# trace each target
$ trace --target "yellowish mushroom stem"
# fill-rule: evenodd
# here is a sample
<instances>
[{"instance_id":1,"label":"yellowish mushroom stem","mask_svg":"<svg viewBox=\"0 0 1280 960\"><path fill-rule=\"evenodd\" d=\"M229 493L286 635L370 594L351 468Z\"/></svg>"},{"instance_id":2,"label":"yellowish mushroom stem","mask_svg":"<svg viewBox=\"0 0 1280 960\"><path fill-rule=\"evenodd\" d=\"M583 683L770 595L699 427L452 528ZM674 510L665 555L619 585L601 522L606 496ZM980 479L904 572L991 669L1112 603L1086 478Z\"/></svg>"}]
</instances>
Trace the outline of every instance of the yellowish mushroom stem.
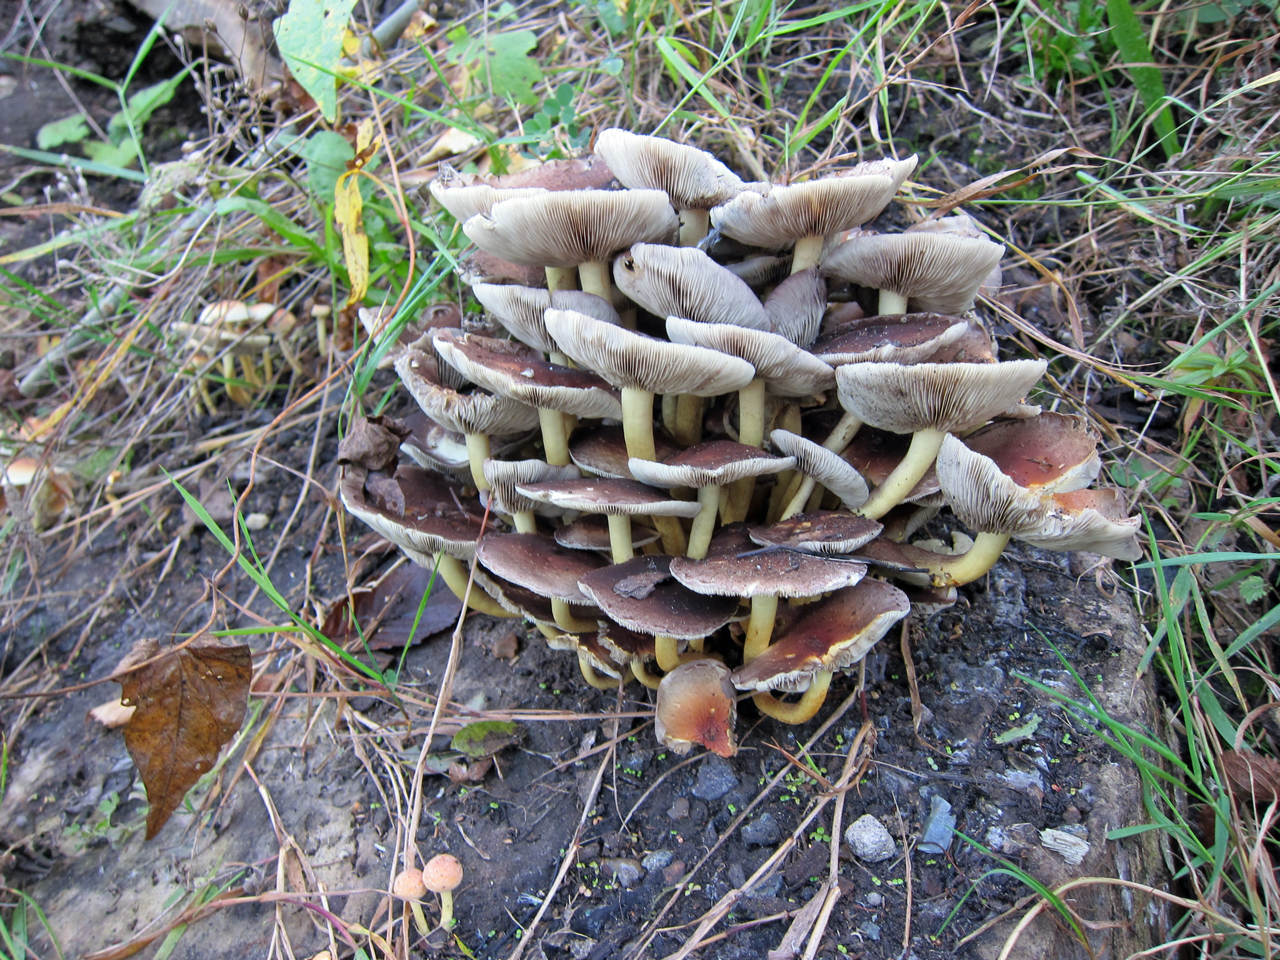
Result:
<instances>
[{"instance_id":1,"label":"yellowish mushroom stem","mask_svg":"<svg viewBox=\"0 0 1280 960\"><path fill-rule=\"evenodd\" d=\"M686 557L695 560L701 560L705 558L714 531L719 504L721 488L718 484L699 488L698 497L700 511L695 517L690 531Z\"/></svg>"},{"instance_id":2,"label":"yellowish mushroom stem","mask_svg":"<svg viewBox=\"0 0 1280 960\"><path fill-rule=\"evenodd\" d=\"M653 393L634 387L623 387L621 391L624 435L629 457L656 462L656 451L653 438ZM676 518L656 516L651 518L653 524L661 535L664 553L673 556L684 555L686 548L686 541L683 529Z\"/></svg>"},{"instance_id":3,"label":"yellowish mushroom stem","mask_svg":"<svg viewBox=\"0 0 1280 960\"><path fill-rule=\"evenodd\" d=\"M441 902L441 917L440 926L446 930L451 930L455 924L455 919L453 915L453 898L452 891L448 890L441 890L439 894Z\"/></svg>"},{"instance_id":4,"label":"yellowish mushroom stem","mask_svg":"<svg viewBox=\"0 0 1280 960\"><path fill-rule=\"evenodd\" d=\"M867 501L859 511L862 515L876 520L900 503L925 474L933 463L947 433L936 428L926 428L913 434L911 444L906 455L880 486L876 487Z\"/></svg>"},{"instance_id":5,"label":"yellowish mushroom stem","mask_svg":"<svg viewBox=\"0 0 1280 960\"><path fill-rule=\"evenodd\" d=\"M414 920L417 929L420 935L426 937L431 931L431 927L427 921L420 900L413 899L408 901Z\"/></svg>"},{"instance_id":6,"label":"yellowish mushroom stem","mask_svg":"<svg viewBox=\"0 0 1280 960\"><path fill-rule=\"evenodd\" d=\"M534 513L525 511L518 511L512 514L513 523L518 533L527 534L532 534L538 532L537 528L536 517Z\"/></svg>"},{"instance_id":7,"label":"yellowish mushroom stem","mask_svg":"<svg viewBox=\"0 0 1280 960\"><path fill-rule=\"evenodd\" d=\"M655 651L658 665L663 671L669 673L682 663L677 646L677 641L671 636L657 635L655 639L656 643Z\"/></svg>"},{"instance_id":8,"label":"yellowish mushroom stem","mask_svg":"<svg viewBox=\"0 0 1280 960\"><path fill-rule=\"evenodd\" d=\"M450 590L460 599L467 595L468 571L459 559L440 552L436 557L436 565L438 573ZM510 618L516 615L504 609L477 584L472 583L467 605L477 612L497 617Z\"/></svg>"},{"instance_id":9,"label":"yellowish mushroom stem","mask_svg":"<svg viewBox=\"0 0 1280 960\"><path fill-rule=\"evenodd\" d=\"M649 670L647 665L642 659L635 657L630 662L630 668L634 677L646 688L657 690L661 681L661 677L656 675Z\"/></svg>"},{"instance_id":10,"label":"yellowish mushroom stem","mask_svg":"<svg viewBox=\"0 0 1280 960\"><path fill-rule=\"evenodd\" d=\"M710 223L709 210L690 208L678 211L680 224L679 231L679 246L686 247L696 246L709 232Z\"/></svg>"},{"instance_id":11,"label":"yellowish mushroom stem","mask_svg":"<svg viewBox=\"0 0 1280 960\"><path fill-rule=\"evenodd\" d=\"M675 394L668 394L663 395L661 407L662 419L663 424L668 431L674 435L678 413L678 402L681 395Z\"/></svg>"},{"instance_id":12,"label":"yellowish mushroom stem","mask_svg":"<svg viewBox=\"0 0 1280 960\"><path fill-rule=\"evenodd\" d=\"M571 605L559 598L551 598L552 609L556 624L565 631L571 633L587 633L596 631L598 625L593 621L586 621L576 618L572 612Z\"/></svg>"},{"instance_id":13,"label":"yellowish mushroom stem","mask_svg":"<svg viewBox=\"0 0 1280 960\"><path fill-rule=\"evenodd\" d=\"M676 442L685 447L692 446L701 441L704 398L696 395L685 394L678 397L676 420L673 432Z\"/></svg>"},{"instance_id":14,"label":"yellowish mushroom stem","mask_svg":"<svg viewBox=\"0 0 1280 960\"><path fill-rule=\"evenodd\" d=\"M739 443L756 447L763 447L766 409L766 381L758 378L739 391ZM747 477L734 482L730 487L729 499L723 522L730 523L744 519L749 511L756 482L756 477Z\"/></svg>"},{"instance_id":15,"label":"yellowish mushroom stem","mask_svg":"<svg viewBox=\"0 0 1280 960\"><path fill-rule=\"evenodd\" d=\"M769 693L759 693L753 696L753 701L761 712L781 722L794 725L806 722L816 714L825 700L832 677L831 672L823 671L814 676L810 686L796 703L783 703Z\"/></svg>"},{"instance_id":16,"label":"yellowish mushroom stem","mask_svg":"<svg viewBox=\"0 0 1280 960\"><path fill-rule=\"evenodd\" d=\"M465 439L473 481L479 491L489 491L490 485L483 474L483 465L485 460L490 458L491 454L489 437L485 434L477 433L466 433Z\"/></svg>"},{"instance_id":17,"label":"yellowish mushroom stem","mask_svg":"<svg viewBox=\"0 0 1280 960\"><path fill-rule=\"evenodd\" d=\"M882 315L898 315L907 313L907 298L901 294L890 290L879 290L878 313Z\"/></svg>"},{"instance_id":18,"label":"yellowish mushroom stem","mask_svg":"<svg viewBox=\"0 0 1280 960\"><path fill-rule=\"evenodd\" d=\"M570 464L565 418L560 411L543 408L539 408L539 416L544 448L544 453L547 463L554 466L564 466Z\"/></svg>"},{"instance_id":19,"label":"yellowish mushroom stem","mask_svg":"<svg viewBox=\"0 0 1280 960\"><path fill-rule=\"evenodd\" d=\"M596 295L612 304L612 282L608 262L594 261L578 265L578 274L582 290Z\"/></svg>"},{"instance_id":20,"label":"yellowish mushroom stem","mask_svg":"<svg viewBox=\"0 0 1280 960\"><path fill-rule=\"evenodd\" d=\"M546 267L545 272L549 291L564 290L577 290L577 270L571 267L567 268Z\"/></svg>"},{"instance_id":21,"label":"yellowish mushroom stem","mask_svg":"<svg viewBox=\"0 0 1280 960\"><path fill-rule=\"evenodd\" d=\"M610 535L610 541L613 563L622 563L633 558L631 516L624 514L608 514L607 518Z\"/></svg>"},{"instance_id":22,"label":"yellowish mushroom stem","mask_svg":"<svg viewBox=\"0 0 1280 960\"><path fill-rule=\"evenodd\" d=\"M930 568L934 584L938 586L957 586L971 582L985 575L998 560L1009 540L1009 535L983 532L978 534L969 550L964 554Z\"/></svg>"},{"instance_id":23,"label":"yellowish mushroom stem","mask_svg":"<svg viewBox=\"0 0 1280 960\"><path fill-rule=\"evenodd\" d=\"M800 239L796 242L793 254L792 275L813 266L820 262L825 239L824 235L811 235Z\"/></svg>"},{"instance_id":24,"label":"yellowish mushroom stem","mask_svg":"<svg viewBox=\"0 0 1280 960\"><path fill-rule=\"evenodd\" d=\"M743 656L744 663L749 663L764 652L770 644L778 605L778 596L765 596L751 597L751 613L744 643Z\"/></svg>"},{"instance_id":25,"label":"yellowish mushroom stem","mask_svg":"<svg viewBox=\"0 0 1280 960\"><path fill-rule=\"evenodd\" d=\"M578 649L578 658L581 674L588 684L596 689L605 690L615 690L626 683L628 675L624 672L620 678L614 678L597 670L584 649Z\"/></svg>"}]
</instances>

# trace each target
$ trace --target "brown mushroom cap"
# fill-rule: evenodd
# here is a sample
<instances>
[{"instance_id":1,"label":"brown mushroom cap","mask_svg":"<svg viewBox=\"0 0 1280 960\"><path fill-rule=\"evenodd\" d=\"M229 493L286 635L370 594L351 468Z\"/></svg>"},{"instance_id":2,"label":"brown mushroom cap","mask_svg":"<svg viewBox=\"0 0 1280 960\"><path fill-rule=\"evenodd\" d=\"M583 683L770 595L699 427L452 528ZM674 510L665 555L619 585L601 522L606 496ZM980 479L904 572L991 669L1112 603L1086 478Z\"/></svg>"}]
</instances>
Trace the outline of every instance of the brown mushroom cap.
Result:
<instances>
[{"instance_id":1,"label":"brown mushroom cap","mask_svg":"<svg viewBox=\"0 0 1280 960\"><path fill-rule=\"evenodd\" d=\"M658 340L569 311L551 309L546 312L546 328L566 355L619 388L636 388L654 393L714 396L739 390L754 378L754 367L743 360L699 347L674 344Z\"/></svg>"},{"instance_id":2,"label":"brown mushroom cap","mask_svg":"<svg viewBox=\"0 0 1280 960\"><path fill-rule=\"evenodd\" d=\"M722 486L747 477L754 477L791 469L796 465L792 457L777 457L758 448L730 441L710 441L687 448L661 462L631 459L628 464L631 474L642 483L664 488Z\"/></svg>"},{"instance_id":3,"label":"brown mushroom cap","mask_svg":"<svg viewBox=\"0 0 1280 960\"><path fill-rule=\"evenodd\" d=\"M415 900L421 900L429 891L423 880L423 872L416 868L408 868L397 874L393 881L392 888L393 895L402 899Z\"/></svg>"},{"instance_id":4,"label":"brown mushroom cap","mask_svg":"<svg viewBox=\"0 0 1280 960\"><path fill-rule=\"evenodd\" d=\"M449 854L439 854L425 864L422 871L422 880L427 889L437 893L454 890L461 884L463 877L463 869L460 862L453 856Z\"/></svg>"},{"instance_id":5,"label":"brown mushroom cap","mask_svg":"<svg viewBox=\"0 0 1280 960\"><path fill-rule=\"evenodd\" d=\"M1101 461L1096 449L1100 437L1084 418L1048 412L1029 419L998 419L965 437L963 443L971 450L992 460L1004 474L1021 487L1042 492L1057 493L1086 488L1096 479L1101 469Z\"/></svg>"},{"instance_id":6,"label":"brown mushroom cap","mask_svg":"<svg viewBox=\"0 0 1280 960\"><path fill-rule=\"evenodd\" d=\"M678 228L678 219L664 192L653 190L604 191L596 190L572 190L504 201L493 206L487 215L475 215L463 224L463 231L479 248L512 262L565 268L609 259L613 253L639 242L662 242L668 240Z\"/></svg>"},{"instance_id":7,"label":"brown mushroom cap","mask_svg":"<svg viewBox=\"0 0 1280 960\"><path fill-rule=\"evenodd\" d=\"M570 310L613 324L620 322L617 312L607 300L594 294L578 290L564 290L550 291L544 288L505 284L476 283L472 287L473 294L511 333L516 339L545 353L551 353L559 349L546 331L544 317L546 310L552 308Z\"/></svg>"},{"instance_id":8,"label":"brown mushroom cap","mask_svg":"<svg viewBox=\"0 0 1280 960\"><path fill-rule=\"evenodd\" d=\"M599 134L595 147L597 153L606 160L620 183L631 189L654 189L666 192L673 206L679 209L709 209L730 199L742 191L744 186L740 179L708 152L659 137L641 135L610 127Z\"/></svg>"},{"instance_id":9,"label":"brown mushroom cap","mask_svg":"<svg viewBox=\"0 0 1280 960\"><path fill-rule=\"evenodd\" d=\"M771 525L750 527L749 534L753 542L762 546L783 548L816 554L833 555L850 554L876 538L881 532L881 524L873 520L841 512L816 511L797 515Z\"/></svg>"},{"instance_id":10,"label":"brown mushroom cap","mask_svg":"<svg viewBox=\"0 0 1280 960\"><path fill-rule=\"evenodd\" d=\"M766 248L777 248L804 237L833 234L871 221L881 212L917 164L913 156L904 161L884 160L861 163L835 175L787 186L771 186L766 193L745 192L712 212L712 222L721 233L745 243Z\"/></svg>"},{"instance_id":11,"label":"brown mushroom cap","mask_svg":"<svg viewBox=\"0 0 1280 960\"><path fill-rule=\"evenodd\" d=\"M635 479L630 472L628 464L629 460L623 428L617 425L598 424L578 427L570 437L569 451L571 459L581 469L600 476L618 479ZM665 460L681 450L659 431L655 430L654 439L657 458Z\"/></svg>"},{"instance_id":12,"label":"brown mushroom cap","mask_svg":"<svg viewBox=\"0 0 1280 960\"><path fill-rule=\"evenodd\" d=\"M933 364L863 363L847 364L836 369L841 404L852 414L872 426L898 433L912 433L927 429L961 432L978 425L999 414L1021 398L1042 376L1048 365L1045 361L1019 360L990 364Z\"/></svg>"},{"instance_id":13,"label":"brown mushroom cap","mask_svg":"<svg viewBox=\"0 0 1280 960\"><path fill-rule=\"evenodd\" d=\"M567 550L556 543L553 538L537 534L505 534L484 538L476 552L479 563L496 575L543 596L578 605L589 605L593 601L578 588L578 579L606 565L604 559L590 552Z\"/></svg>"},{"instance_id":14,"label":"brown mushroom cap","mask_svg":"<svg viewBox=\"0 0 1280 960\"><path fill-rule=\"evenodd\" d=\"M882 581L865 579L855 585L838 591L821 601L807 606L799 618L783 628L766 651L733 673L733 682L740 690L803 690L815 674L849 667L858 662L892 625L910 613L910 602L902 591Z\"/></svg>"},{"instance_id":15,"label":"brown mushroom cap","mask_svg":"<svg viewBox=\"0 0 1280 960\"><path fill-rule=\"evenodd\" d=\"M667 333L672 342L699 346L744 359L756 369L755 377L766 381L772 394L785 397L804 397L830 390L835 386L835 376L830 366L781 335L724 323L699 323L677 316L669 316L666 323Z\"/></svg>"},{"instance_id":16,"label":"brown mushroom cap","mask_svg":"<svg viewBox=\"0 0 1280 960\"><path fill-rule=\"evenodd\" d=\"M608 651L611 658L618 664L628 664L633 661L650 662L656 658L656 644L653 636L637 633L611 621L602 619L599 623L599 630L597 637L601 645Z\"/></svg>"},{"instance_id":17,"label":"brown mushroom cap","mask_svg":"<svg viewBox=\"0 0 1280 960\"><path fill-rule=\"evenodd\" d=\"M701 508L696 501L675 500L651 486L632 480L602 478L596 477L517 485L517 492L524 497L553 504L564 509L607 515L633 515L695 517Z\"/></svg>"},{"instance_id":18,"label":"brown mushroom cap","mask_svg":"<svg viewBox=\"0 0 1280 960\"><path fill-rule=\"evenodd\" d=\"M748 285L697 248L637 243L615 260L613 267L614 282L625 294L645 309L659 317L673 315L699 322L731 324L759 329L768 329L770 321L763 305Z\"/></svg>"},{"instance_id":19,"label":"brown mushroom cap","mask_svg":"<svg viewBox=\"0 0 1280 960\"><path fill-rule=\"evenodd\" d=\"M929 313L909 314L863 318L841 326L831 334L820 339L810 348L813 355L834 367L850 363L873 362L891 362L911 364L929 360L943 348L961 338L969 327L969 322L961 318Z\"/></svg>"},{"instance_id":20,"label":"brown mushroom cap","mask_svg":"<svg viewBox=\"0 0 1280 960\"><path fill-rule=\"evenodd\" d=\"M435 382L430 374L435 363L415 348L407 348L395 361L396 371L424 413L433 420L458 433L489 434L507 434L531 429L538 425L538 412L536 408L512 399L480 392L462 393Z\"/></svg>"},{"instance_id":21,"label":"brown mushroom cap","mask_svg":"<svg viewBox=\"0 0 1280 960\"><path fill-rule=\"evenodd\" d=\"M393 477L382 477L383 482L394 484L403 500L403 513L397 513L386 499L370 496L367 488L369 473L362 468L346 466L342 469L339 488L341 498L346 509L391 542L421 555L442 552L467 561L472 557L482 530L480 518L463 512L457 504L462 501L460 488L451 484L441 476L414 466L401 465L397 468Z\"/></svg>"},{"instance_id":22,"label":"brown mushroom cap","mask_svg":"<svg viewBox=\"0 0 1280 960\"><path fill-rule=\"evenodd\" d=\"M731 682L729 669L717 660L701 659L682 664L664 676L658 688L655 722L655 732L659 740L679 754L687 754L696 743L725 758L733 756L737 749L734 737L734 726L736 722L736 695Z\"/></svg>"},{"instance_id":23,"label":"brown mushroom cap","mask_svg":"<svg viewBox=\"0 0 1280 960\"><path fill-rule=\"evenodd\" d=\"M557 542L568 549L593 550L601 552L609 552L612 548L611 534L606 516L602 514L587 514L553 531ZM633 520L631 527L631 540L634 551L657 541L660 536L657 531Z\"/></svg>"},{"instance_id":24,"label":"brown mushroom cap","mask_svg":"<svg viewBox=\"0 0 1280 960\"><path fill-rule=\"evenodd\" d=\"M784 549L759 548L750 537L745 525L737 524L718 533L706 559L674 558L670 566L672 575L683 585L699 594L748 598L760 596L794 597L813 596L856 584L866 573L866 564L829 558L815 553Z\"/></svg>"},{"instance_id":25,"label":"brown mushroom cap","mask_svg":"<svg viewBox=\"0 0 1280 960\"><path fill-rule=\"evenodd\" d=\"M906 455L910 446L910 436L865 426L850 442L840 456L864 477L868 483L877 486L883 483ZM932 466L903 499L903 503L918 503L938 494L940 489L935 470Z\"/></svg>"},{"instance_id":26,"label":"brown mushroom cap","mask_svg":"<svg viewBox=\"0 0 1280 960\"><path fill-rule=\"evenodd\" d=\"M736 598L724 597L709 598L692 592L671 578L670 565L673 558L662 555L646 555L599 569L582 577L579 584L581 591L612 619L630 630L651 635L663 635L686 640L706 637L727 623L735 614L738 604Z\"/></svg>"}]
</instances>

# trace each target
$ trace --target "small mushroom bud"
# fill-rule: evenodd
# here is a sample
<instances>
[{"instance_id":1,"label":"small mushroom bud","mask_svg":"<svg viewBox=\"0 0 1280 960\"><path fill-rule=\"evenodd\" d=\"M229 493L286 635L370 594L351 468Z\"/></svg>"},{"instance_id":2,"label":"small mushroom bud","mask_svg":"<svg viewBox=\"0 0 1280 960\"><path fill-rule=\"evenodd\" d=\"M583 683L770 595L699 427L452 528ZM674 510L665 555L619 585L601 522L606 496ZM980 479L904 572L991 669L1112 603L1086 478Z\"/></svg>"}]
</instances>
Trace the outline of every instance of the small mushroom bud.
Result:
<instances>
[{"instance_id":1,"label":"small mushroom bud","mask_svg":"<svg viewBox=\"0 0 1280 960\"><path fill-rule=\"evenodd\" d=\"M421 935L425 936L430 932L421 904L421 899L428 891L428 886L424 883L423 872L416 868L410 868L400 872L393 881L392 892L395 896L407 900L413 913L416 927Z\"/></svg>"},{"instance_id":2,"label":"small mushroom bud","mask_svg":"<svg viewBox=\"0 0 1280 960\"><path fill-rule=\"evenodd\" d=\"M463 868L456 858L448 854L439 854L426 863L421 874L422 881L426 888L439 894L441 901L441 917L440 926L447 930L454 926L452 891L458 887L463 877Z\"/></svg>"}]
</instances>

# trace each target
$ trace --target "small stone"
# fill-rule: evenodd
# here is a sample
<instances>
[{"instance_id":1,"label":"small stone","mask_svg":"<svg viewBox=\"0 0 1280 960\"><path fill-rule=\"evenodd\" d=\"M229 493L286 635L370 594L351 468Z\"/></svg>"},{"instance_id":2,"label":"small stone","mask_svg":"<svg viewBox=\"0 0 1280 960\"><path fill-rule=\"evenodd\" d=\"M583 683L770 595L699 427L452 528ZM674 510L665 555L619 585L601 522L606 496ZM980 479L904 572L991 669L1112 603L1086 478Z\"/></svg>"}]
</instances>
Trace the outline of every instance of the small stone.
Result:
<instances>
[{"instance_id":1,"label":"small stone","mask_svg":"<svg viewBox=\"0 0 1280 960\"><path fill-rule=\"evenodd\" d=\"M255 512L247 515L244 520L247 529L254 532L259 531L267 527L270 522L270 518L267 514L259 512Z\"/></svg>"},{"instance_id":2,"label":"small stone","mask_svg":"<svg viewBox=\"0 0 1280 960\"><path fill-rule=\"evenodd\" d=\"M679 881L684 875L686 867L685 862L677 860L673 862L663 870L663 875L664 881L668 884L673 884Z\"/></svg>"},{"instance_id":3,"label":"small stone","mask_svg":"<svg viewBox=\"0 0 1280 960\"><path fill-rule=\"evenodd\" d=\"M672 804L667 813L668 818L674 821L682 820L689 817L690 808L690 804L687 798L683 797L677 797Z\"/></svg>"},{"instance_id":4,"label":"small stone","mask_svg":"<svg viewBox=\"0 0 1280 960\"><path fill-rule=\"evenodd\" d=\"M865 862L875 863L889 859L896 854L896 845L891 834L876 817L868 814L861 817L846 829L844 838L859 859Z\"/></svg>"},{"instance_id":5,"label":"small stone","mask_svg":"<svg viewBox=\"0 0 1280 960\"><path fill-rule=\"evenodd\" d=\"M600 861L600 869L602 874L624 887L632 887L644 877L644 870L639 861L629 858L605 858Z\"/></svg>"},{"instance_id":6,"label":"small stone","mask_svg":"<svg viewBox=\"0 0 1280 960\"><path fill-rule=\"evenodd\" d=\"M745 825L742 830L742 840L749 845L770 845L778 841L780 834L780 829L776 819L768 812L762 814Z\"/></svg>"},{"instance_id":7,"label":"small stone","mask_svg":"<svg viewBox=\"0 0 1280 960\"><path fill-rule=\"evenodd\" d=\"M652 872L665 869L673 860L674 855L672 850L657 850L646 855L642 861L643 868L648 872Z\"/></svg>"},{"instance_id":8,"label":"small stone","mask_svg":"<svg viewBox=\"0 0 1280 960\"><path fill-rule=\"evenodd\" d=\"M709 755L707 760L701 764L692 791L695 797L708 801L713 801L719 799L739 785L739 781L732 768L725 760L715 755Z\"/></svg>"},{"instance_id":9,"label":"small stone","mask_svg":"<svg viewBox=\"0 0 1280 960\"><path fill-rule=\"evenodd\" d=\"M952 812L952 806L941 797L935 794L931 799L931 809L924 822L921 833L922 838L918 848L923 853L944 854L952 841L957 819Z\"/></svg>"},{"instance_id":10,"label":"small stone","mask_svg":"<svg viewBox=\"0 0 1280 960\"><path fill-rule=\"evenodd\" d=\"M735 861L729 864L726 874L730 886L736 889L742 889L746 884L746 875L741 863Z\"/></svg>"},{"instance_id":11,"label":"small stone","mask_svg":"<svg viewBox=\"0 0 1280 960\"><path fill-rule=\"evenodd\" d=\"M883 904L883 896L877 892L872 891L865 896L864 902L868 907L877 908Z\"/></svg>"},{"instance_id":12,"label":"small stone","mask_svg":"<svg viewBox=\"0 0 1280 960\"><path fill-rule=\"evenodd\" d=\"M878 942L880 939L881 929L879 925L872 921L867 921L859 927L859 931L865 939Z\"/></svg>"}]
</instances>

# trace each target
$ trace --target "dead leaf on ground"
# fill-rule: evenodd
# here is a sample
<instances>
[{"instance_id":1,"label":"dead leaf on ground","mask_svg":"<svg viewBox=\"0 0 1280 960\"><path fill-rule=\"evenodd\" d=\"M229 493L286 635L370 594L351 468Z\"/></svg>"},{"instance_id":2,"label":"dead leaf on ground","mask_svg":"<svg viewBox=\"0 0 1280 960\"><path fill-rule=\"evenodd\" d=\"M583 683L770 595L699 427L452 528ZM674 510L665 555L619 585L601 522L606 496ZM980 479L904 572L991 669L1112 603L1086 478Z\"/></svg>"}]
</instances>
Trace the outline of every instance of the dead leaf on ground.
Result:
<instances>
[{"instance_id":1,"label":"dead leaf on ground","mask_svg":"<svg viewBox=\"0 0 1280 960\"><path fill-rule=\"evenodd\" d=\"M149 804L146 839L150 840L159 832L192 786L214 766L221 748L237 734L245 715L252 671L250 647L243 645L228 647L213 642L186 646L138 670L134 667L164 652L155 638L138 640L113 675L122 688L121 704L136 707L133 717L124 729L125 743L143 781Z\"/></svg>"},{"instance_id":2,"label":"dead leaf on ground","mask_svg":"<svg viewBox=\"0 0 1280 960\"><path fill-rule=\"evenodd\" d=\"M458 785L482 782L493 765L493 758L486 758L467 764L459 761L451 764L448 769L448 776L453 784Z\"/></svg>"},{"instance_id":3,"label":"dead leaf on ground","mask_svg":"<svg viewBox=\"0 0 1280 960\"><path fill-rule=\"evenodd\" d=\"M349 597L354 603L354 614L363 635L373 650L399 649L405 645L450 628L455 624L461 611L461 602L438 580L418 619L419 605L431 579L432 570L415 564L405 564L370 585L353 589ZM358 636L350 614L349 598L344 596L327 607L320 629L332 641L344 645ZM417 632L412 632L417 619Z\"/></svg>"},{"instance_id":4,"label":"dead leaf on ground","mask_svg":"<svg viewBox=\"0 0 1280 960\"><path fill-rule=\"evenodd\" d=\"M1222 767L1234 793L1242 800L1249 796L1257 805L1264 806L1280 799L1280 763L1269 757L1246 750L1232 750L1223 751Z\"/></svg>"},{"instance_id":5,"label":"dead leaf on ground","mask_svg":"<svg viewBox=\"0 0 1280 960\"><path fill-rule=\"evenodd\" d=\"M137 708L130 706L125 706L119 699L103 703L89 711L89 717L109 729L113 729L123 726L129 722Z\"/></svg>"}]
</instances>

